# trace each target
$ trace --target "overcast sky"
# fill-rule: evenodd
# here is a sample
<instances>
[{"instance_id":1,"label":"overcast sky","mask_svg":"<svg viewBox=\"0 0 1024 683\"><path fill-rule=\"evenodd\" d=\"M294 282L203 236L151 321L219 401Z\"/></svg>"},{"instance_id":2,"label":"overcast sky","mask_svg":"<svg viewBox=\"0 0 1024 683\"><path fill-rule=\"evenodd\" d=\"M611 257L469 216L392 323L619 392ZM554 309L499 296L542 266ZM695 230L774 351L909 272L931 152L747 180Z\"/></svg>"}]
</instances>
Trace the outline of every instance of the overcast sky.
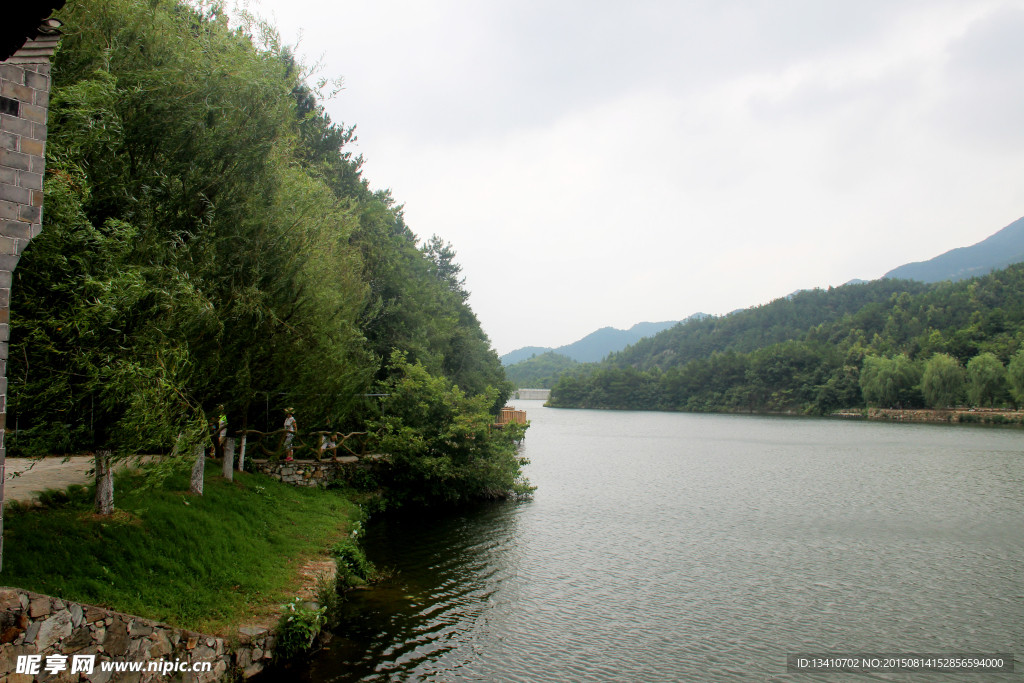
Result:
<instances>
[{"instance_id":1,"label":"overcast sky","mask_svg":"<svg viewBox=\"0 0 1024 683\"><path fill-rule=\"evenodd\" d=\"M603 326L626 328L640 321L675 320L698 311L719 314L768 301L796 290L878 277L895 267L980 241L1024 214L1024 2L908 2L737 1L677 2L376 0L372 2L261 0L249 7L274 21L286 42L295 43L310 62L323 55L324 75L344 77L345 89L326 105L333 120L359 126L356 150L367 158L365 172L374 188L390 188L405 208L408 224L424 239L435 233L454 244L464 269L473 307L500 354L525 345L560 346Z\"/></svg>"}]
</instances>

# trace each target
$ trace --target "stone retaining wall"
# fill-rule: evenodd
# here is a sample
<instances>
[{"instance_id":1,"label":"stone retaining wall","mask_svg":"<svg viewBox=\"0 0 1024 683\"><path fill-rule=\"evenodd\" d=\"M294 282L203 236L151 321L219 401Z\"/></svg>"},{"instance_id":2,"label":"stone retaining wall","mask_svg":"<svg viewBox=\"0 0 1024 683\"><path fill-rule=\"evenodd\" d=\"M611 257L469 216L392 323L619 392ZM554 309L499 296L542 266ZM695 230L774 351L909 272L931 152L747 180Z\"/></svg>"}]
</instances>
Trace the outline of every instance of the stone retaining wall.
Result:
<instances>
[{"instance_id":1,"label":"stone retaining wall","mask_svg":"<svg viewBox=\"0 0 1024 683\"><path fill-rule=\"evenodd\" d=\"M1024 424L1024 411L1015 411L991 409L936 410L930 409L909 409L905 410L872 408L863 413L835 413L834 415L842 417L866 417L870 419L916 422L951 423L1015 424L1019 425Z\"/></svg>"},{"instance_id":2,"label":"stone retaining wall","mask_svg":"<svg viewBox=\"0 0 1024 683\"><path fill-rule=\"evenodd\" d=\"M349 481L355 472L374 468L386 461L384 455L374 454L362 457L352 456L339 456L337 461L294 460L289 462L278 460L255 459L251 461L253 470L272 477L280 481L298 486L317 486L324 487L335 481Z\"/></svg>"},{"instance_id":3,"label":"stone retaining wall","mask_svg":"<svg viewBox=\"0 0 1024 683\"><path fill-rule=\"evenodd\" d=\"M110 681L194 681L202 683L253 675L262 669L264 660L269 660L274 643L267 629L251 629L252 634L242 634L238 644L217 637L172 627L162 623L94 606L71 602L17 588L2 587L0 591L0 679L14 683L33 681L88 681L92 683L106 683ZM103 672L99 662L148 662L153 660L212 663L209 672L165 675L155 672ZM42 655L40 674L33 675L15 673L18 655ZM71 673L73 655L96 655L92 674ZM67 655L67 669L57 675L49 674L44 670L47 655Z\"/></svg>"}]
</instances>

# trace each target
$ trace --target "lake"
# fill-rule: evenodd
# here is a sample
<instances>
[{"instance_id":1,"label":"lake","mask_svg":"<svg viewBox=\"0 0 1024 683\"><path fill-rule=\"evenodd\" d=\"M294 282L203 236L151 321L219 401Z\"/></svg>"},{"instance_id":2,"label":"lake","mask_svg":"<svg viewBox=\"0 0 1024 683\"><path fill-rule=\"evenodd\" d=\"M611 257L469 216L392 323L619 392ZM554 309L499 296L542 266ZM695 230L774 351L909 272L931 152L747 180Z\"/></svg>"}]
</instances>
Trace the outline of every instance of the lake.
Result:
<instances>
[{"instance_id":1,"label":"lake","mask_svg":"<svg viewBox=\"0 0 1024 683\"><path fill-rule=\"evenodd\" d=\"M372 561L399 570L396 578L371 590L355 592L336 638L308 664L280 673L282 680L349 681L836 681L835 674L786 674L786 654L800 652L875 653L1014 652L1015 674L873 674L867 681L1024 680L1024 432L1018 428L883 423L834 419L545 409L540 402L518 401L532 422L524 446L528 476L538 489L532 500L483 505L443 515L388 515L371 523L365 546Z\"/></svg>"}]
</instances>

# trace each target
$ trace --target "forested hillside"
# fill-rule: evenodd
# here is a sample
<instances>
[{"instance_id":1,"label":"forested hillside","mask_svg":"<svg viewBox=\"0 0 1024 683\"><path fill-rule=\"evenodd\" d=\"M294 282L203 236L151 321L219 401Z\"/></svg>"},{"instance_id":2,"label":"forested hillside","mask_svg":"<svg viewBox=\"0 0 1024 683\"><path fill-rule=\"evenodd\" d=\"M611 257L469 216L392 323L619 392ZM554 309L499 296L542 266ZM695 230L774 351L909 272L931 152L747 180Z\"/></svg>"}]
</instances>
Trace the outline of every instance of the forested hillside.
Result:
<instances>
[{"instance_id":1,"label":"forested hillside","mask_svg":"<svg viewBox=\"0 0 1024 683\"><path fill-rule=\"evenodd\" d=\"M710 411L793 411L819 414L868 404L885 407L944 406L965 402L975 405L1007 405L1024 403L1024 263L972 280L931 284L893 280L804 292L722 318L691 322L642 341L585 372L562 377L552 391L551 406Z\"/></svg>"},{"instance_id":2,"label":"forested hillside","mask_svg":"<svg viewBox=\"0 0 1024 683\"><path fill-rule=\"evenodd\" d=\"M862 311L868 314L868 305L879 311L884 310L893 294L904 292L915 294L929 290L930 286L922 283L880 280L863 284L847 285L827 290L803 290L763 305L735 312L725 316L690 320L684 324L640 341L608 359L611 364L619 367L630 366L645 369L656 367L663 369L708 356L715 351L749 352L773 344L802 338L810 327L833 322Z\"/></svg>"},{"instance_id":3,"label":"forested hillside","mask_svg":"<svg viewBox=\"0 0 1024 683\"><path fill-rule=\"evenodd\" d=\"M509 380L518 388L551 388L561 375L581 365L567 356L551 351L521 361L505 368Z\"/></svg>"},{"instance_id":4,"label":"forested hillside","mask_svg":"<svg viewBox=\"0 0 1024 683\"><path fill-rule=\"evenodd\" d=\"M63 453L108 449L123 453L168 453L185 443L208 442L207 420L222 403L233 427L280 428L284 406L294 407L301 429L377 426L382 436L400 431L398 411L381 423L381 399L363 396L396 387L467 410L486 412L501 406L513 388L470 306L452 246L435 236L423 242L404 221L401 207L386 190L374 190L362 173L363 158L349 152L355 128L332 122L319 102L332 83L316 80L270 27L242 13L234 30L217 4L196 7L171 0L80 0L58 13L66 33L54 62L43 231L22 256L12 290L9 426L19 428L8 446L12 454ZM462 493L495 489L479 472ZM474 413L474 424L491 421Z\"/></svg>"}]
</instances>

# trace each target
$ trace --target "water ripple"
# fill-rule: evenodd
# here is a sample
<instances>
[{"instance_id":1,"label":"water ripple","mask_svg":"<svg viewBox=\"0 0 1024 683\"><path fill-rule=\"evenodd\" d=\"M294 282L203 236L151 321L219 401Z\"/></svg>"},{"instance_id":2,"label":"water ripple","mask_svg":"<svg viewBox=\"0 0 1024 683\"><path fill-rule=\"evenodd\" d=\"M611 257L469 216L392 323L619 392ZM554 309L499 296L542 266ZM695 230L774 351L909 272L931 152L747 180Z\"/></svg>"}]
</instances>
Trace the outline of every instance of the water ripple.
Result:
<instances>
[{"instance_id":1,"label":"water ripple","mask_svg":"<svg viewBox=\"0 0 1024 683\"><path fill-rule=\"evenodd\" d=\"M443 516L393 516L374 523L365 543L372 560L399 569L396 581L355 594L336 640L307 667L267 676L290 680L333 681L834 681L834 675L785 673L787 652L1014 652L1024 654L1024 457L1021 431L734 416L548 410L530 406L532 425L527 442L530 478L540 487L534 501L488 505ZM924 681L920 674L872 674L861 678L882 681ZM928 674L927 681L962 680L963 674ZM989 675L985 680L1022 680L1020 675Z\"/></svg>"}]
</instances>

